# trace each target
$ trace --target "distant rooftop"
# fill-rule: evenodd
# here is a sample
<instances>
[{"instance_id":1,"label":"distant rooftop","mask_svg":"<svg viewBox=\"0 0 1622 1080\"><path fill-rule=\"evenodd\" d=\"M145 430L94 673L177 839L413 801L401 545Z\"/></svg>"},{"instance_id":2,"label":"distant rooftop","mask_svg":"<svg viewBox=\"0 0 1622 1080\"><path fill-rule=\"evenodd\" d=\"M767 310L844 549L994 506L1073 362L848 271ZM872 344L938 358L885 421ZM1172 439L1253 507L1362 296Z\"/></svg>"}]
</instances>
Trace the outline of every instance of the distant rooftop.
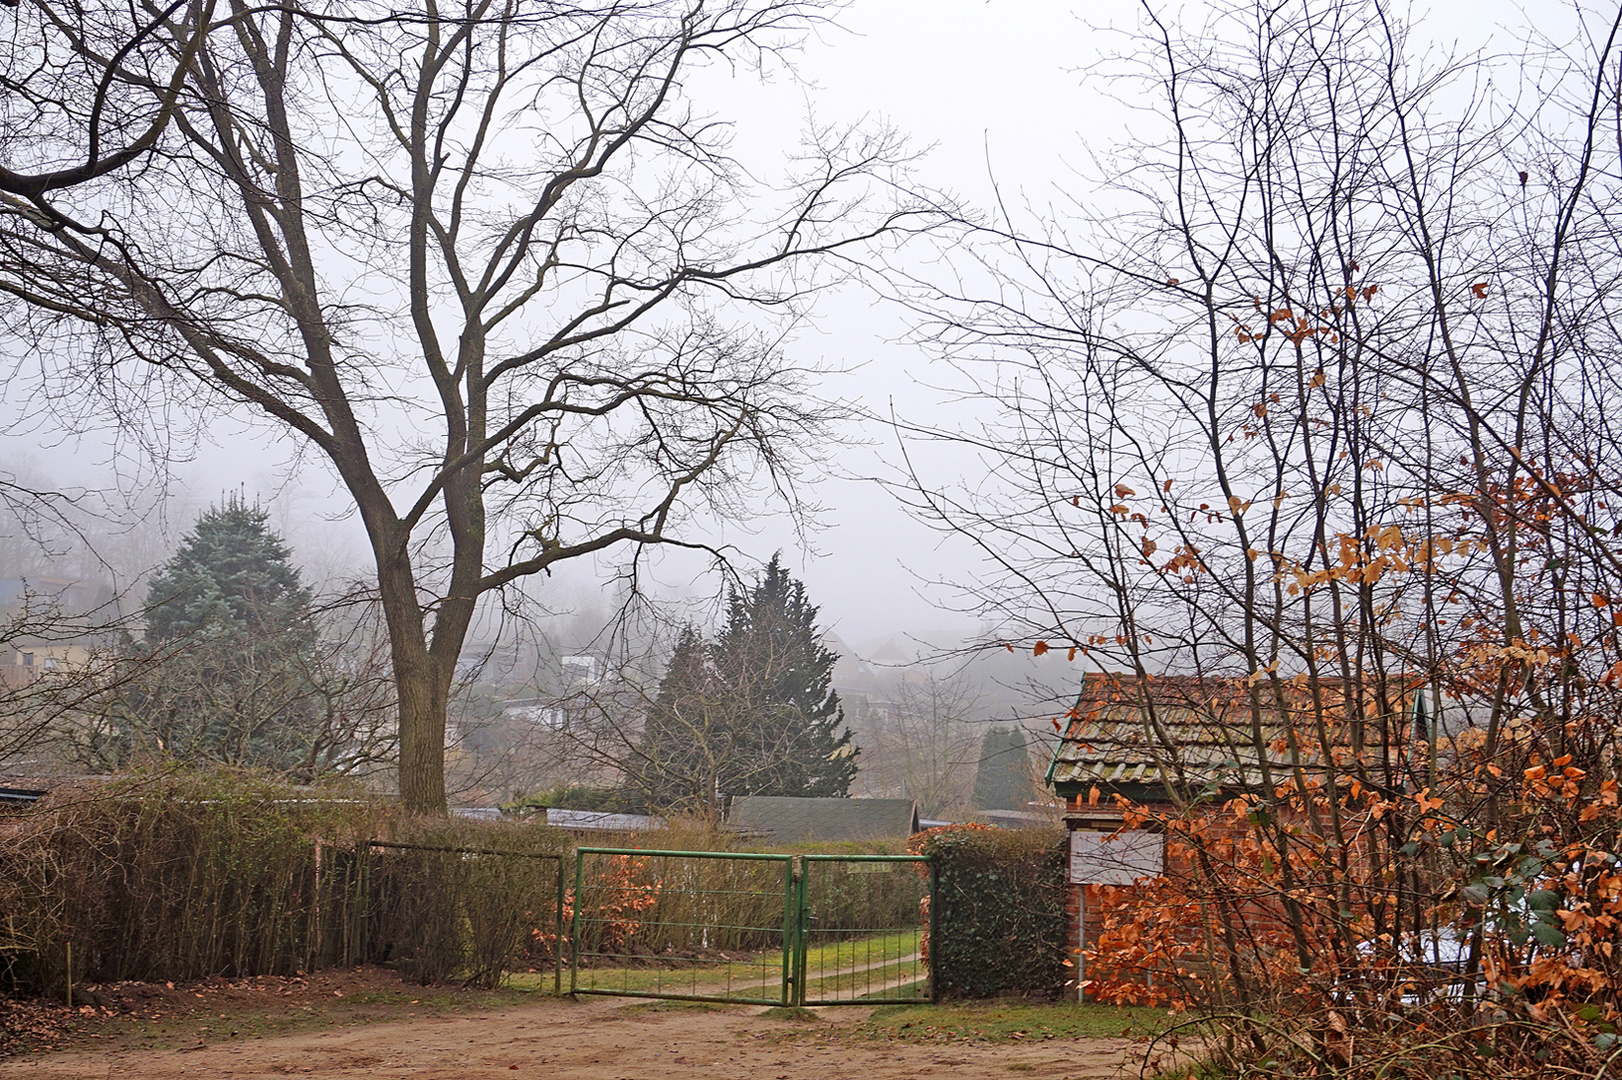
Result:
<instances>
[{"instance_id":1,"label":"distant rooftop","mask_svg":"<svg viewBox=\"0 0 1622 1080\"><path fill-rule=\"evenodd\" d=\"M920 830L916 803L909 799L816 798L772 796L746 796L733 799L727 821L734 828L767 835L776 843L797 843L807 841L855 841L904 838Z\"/></svg>"}]
</instances>

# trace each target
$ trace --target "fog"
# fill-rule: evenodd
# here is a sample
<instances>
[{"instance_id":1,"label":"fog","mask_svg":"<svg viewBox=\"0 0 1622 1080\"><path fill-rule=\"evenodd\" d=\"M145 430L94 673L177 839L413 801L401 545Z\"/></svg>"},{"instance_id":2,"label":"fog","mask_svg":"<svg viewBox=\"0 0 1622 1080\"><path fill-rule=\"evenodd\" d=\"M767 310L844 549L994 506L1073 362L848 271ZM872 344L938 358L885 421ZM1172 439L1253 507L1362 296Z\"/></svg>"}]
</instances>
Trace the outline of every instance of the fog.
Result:
<instances>
[{"instance_id":1,"label":"fog","mask_svg":"<svg viewBox=\"0 0 1622 1080\"><path fill-rule=\"evenodd\" d=\"M1141 7L1125 0L1096 0L1085 5L981 0L857 0L792 58L801 82L780 76L762 88L751 73L714 71L692 88L699 105L734 124L736 157L765 178L792 152L807 119L891 125L917 149L916 182L1028 220L1063 213L1067 202L1098 198L1096 158L1132 131L1135 114L1100 68L1140 23ZM827 294L786 347L797 364L818 372L819 392L870 417L846 421L819 477L800 492L813 511L798 521L767 500L747 522L714 523L705 538L729 551L744 577L778 550L821 608L823 625L862 654L894 642L915 655L942 653L994 631L974 603L977 560L968 544L919 523L883 485L904 480L897 436L882 420L890 415L932 425L972 424L976 403L959 398L956 370L912 339L909 312L859 287ZM132 589L173 547L200 510L233 490L268 506L311 583L329 590L366 574L370 557L345 495L320 460L243 415L223 414L195 439L179 433L158 459L90 423L77 432L55 429L28 392L27 356L19 356L4 399L10 422L0 443L0 464L22 482L85 492L79 503L95 553L58 543L57 557L12 542L6 575L55 571ZM1514 36L1496 28L1523 19L1514 5L1458 5L1415 11L1415 25L1445 48L1514 47ZM655 554L640 581L656 599L680 605L683 618L709 618L725 584L704 559ZM548 617L611 613L613 559L573 566L533 584L531 594ZM924 476L956 476L973 469L973 455L912 448ZM906 270L926 278L941 265L925 260ZM1194 3L1166 17L1203 17Z\"/></svg>"}]
</instances>

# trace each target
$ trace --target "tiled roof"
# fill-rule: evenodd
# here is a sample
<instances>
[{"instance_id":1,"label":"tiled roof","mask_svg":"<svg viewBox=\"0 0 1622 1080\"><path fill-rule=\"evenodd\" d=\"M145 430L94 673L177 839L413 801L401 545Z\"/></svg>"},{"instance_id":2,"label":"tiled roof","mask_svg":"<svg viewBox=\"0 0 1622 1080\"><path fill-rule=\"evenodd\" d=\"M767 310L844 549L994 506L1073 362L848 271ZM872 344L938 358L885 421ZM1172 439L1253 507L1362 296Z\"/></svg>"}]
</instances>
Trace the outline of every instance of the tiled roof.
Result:
<instances>
[{"instance_id":1,"label":"tiled roof","mask_svg":"<svg viewBox=\"0 0 1622 1080\"><path fill-rule=\"evenodd\" d=\"M1105 789L1127 785L1250 788L1261 784L1264 757L1276 783L1287 779L1296 765L1310 772L1327 765L1317 738L1299 739L1293 747L1286 734L1292 723L1299 729L1312 699L1308 689L1293 688L1282 706L1272 702L1260 716L1262 749L1259 753L1246 686L1233 680L1153 679L1146 692L1131 676L1091 676L1084 686L1055 751L1046 779L1059 790L1096 785ZM1329 726L1330 756L1337 762L1349 762L1354 754L1347 726L1332 720ZM1320 695L1338 702L1340 687L1320 684Z\"/></svg>"}]
</instances>

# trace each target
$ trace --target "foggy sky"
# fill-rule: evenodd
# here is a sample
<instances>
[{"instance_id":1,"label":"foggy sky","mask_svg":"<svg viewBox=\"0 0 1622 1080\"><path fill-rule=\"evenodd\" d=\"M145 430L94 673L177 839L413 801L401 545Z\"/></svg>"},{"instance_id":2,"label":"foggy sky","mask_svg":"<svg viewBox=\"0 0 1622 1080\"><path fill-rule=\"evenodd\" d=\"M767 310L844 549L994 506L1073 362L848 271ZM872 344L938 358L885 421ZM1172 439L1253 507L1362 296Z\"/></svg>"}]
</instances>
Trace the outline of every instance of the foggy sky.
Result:
<instances>
[{"instance_id":1,"label":"foggy sky","mask_svg":"<svg viewBox=\"0 0 1622 1080\"><path fill-rule=\"evenodd\" d=\"M919 182L989 207L995 195L1038 214L1061 211L1066 200L1092 198L1092 157L1130 134L1135 115L1111 96L1108 80L1085 75L1125 40L1106 27L1135 28L1140 5L1122 0L1076 4L1023 0L858 0L795 61L806 86L783 78L763 89L749 76L717 72L693 85L699 108L736 120L735 153L746 166L768 172L791 151L807 111L823 122L890 123L926 154L916 167ZM976 568L967 546L923 527L867 476L896 475L896 439L879 424L852 424L846 431L852 443L834 453L834 473L804 494L823 507L811 536L802 539L781 513L716 529L715 539L736 546L745 569L779 551L822 609L822 622L858 648L909 635L944 645L975 632L981 624L946 581L972 583ZM208 442L174 467L176 500L165 517L165 530L176 539L201 508L238 488L268 503L310 578L321 584L369 568L359 524L342 516L347 500L320 465L257 425L229 419L214 425ZM827 298L817 320L787 346L804 366L836 371L822 379L824 396L852 401L872 412L948 423L965 408L946 401L953 376L923 349L906 345L907 315L858 290ZM26 425L5 435L0 450L8 462L26 458L61 482L96 484L115 456L102 439L63 437ZM1448 47L1476 48L1498 27L1525 19L1514 4L1416 8L1418 27ZM717 582L701 575L699 565L673 557L655 562L652 579L668 593L715 594ZM594 586L589 568L573 568L550 583L560 598L588 596ZM1509 50L1514 37L1499 29L1494 44ZM6 402L13 418L27 406L12 396ZM1202 4L1184 7L1186 18L1203 17ZM942 469L964 467L942 458Z\"/></svg>"}]
</instances>

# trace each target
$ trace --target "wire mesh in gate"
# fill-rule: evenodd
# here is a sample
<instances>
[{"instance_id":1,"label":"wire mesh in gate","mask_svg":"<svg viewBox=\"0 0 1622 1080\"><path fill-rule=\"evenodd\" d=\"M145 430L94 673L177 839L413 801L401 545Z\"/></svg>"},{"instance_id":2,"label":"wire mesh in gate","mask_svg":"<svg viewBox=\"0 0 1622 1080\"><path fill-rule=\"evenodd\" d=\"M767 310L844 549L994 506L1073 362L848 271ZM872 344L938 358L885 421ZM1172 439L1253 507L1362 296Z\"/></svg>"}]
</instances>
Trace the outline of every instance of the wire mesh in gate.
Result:
<instances>
[{"instance_id":1,"label":"wire mesh in gate","mask_svg":"<svg viewBox=\"0 0 1622 1080\"><path fill-rule=\"evenodd\" d=\"M357 846L355 884L359 899L354 937L356 960L390 963L424 981L458 979L471 985L496 986L514 968L551 972L555 992L561 985L564 875L563 858L560 854L392 842L372 840Z\"/></svg>"},{"instance_id":2,"label":"wire mesh in gate","mask_svg":"<svg viewBox=\"0 0 1622 1080\"><path fill-rule=\"evenodd\" d=\"M798 890L799 932L797 936L795 988L797 1004L808 1005L911 1003L932 1000L928 963L928 905L923 902L932 892L932 863L922 856L830 856L804 855Z\"/></svg>"},{"instance_id":3,"label":"wire mesh in gate","mask_svg":"<svg viewBox=\"0 0 1622 1080\"><path fill-rule=\"evenodd\" d=\"M575 883L565 902L572 928L571 991L578 993L782 1005L791 1003L790 981L794 924L791 908L795 893L792 855L582 848L577 850Z\"/></svg>"}]
</instances>

